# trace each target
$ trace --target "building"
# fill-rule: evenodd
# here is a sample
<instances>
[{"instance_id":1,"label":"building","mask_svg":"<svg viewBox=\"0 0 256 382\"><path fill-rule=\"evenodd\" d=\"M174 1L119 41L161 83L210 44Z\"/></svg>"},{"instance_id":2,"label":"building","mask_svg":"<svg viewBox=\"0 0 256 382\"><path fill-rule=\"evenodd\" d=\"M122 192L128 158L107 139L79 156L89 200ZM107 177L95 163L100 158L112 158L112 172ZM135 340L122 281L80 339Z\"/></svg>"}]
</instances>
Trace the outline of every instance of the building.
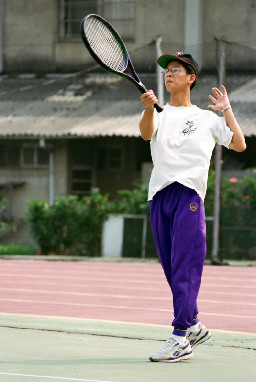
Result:
<instances>
[{"instance_id":1,"label":"building","mask_svg":"<svg viewBox=\"0 0 256 382\"><path fill-rule=\"evenodd\" d=\"M118 189L129 189L148 180L151 164L149 144L140 138L138 124L143 109L139 99L140 94L131 84L118 77L104 74L92 60L82 43L79 30L82 17L90 13L99 13L112 22L124 38L135 65L141 73L140 77L147 87L156 90L155 65L155 40L158 35L163 37L162 50L169 52L171 47L172 51L189 50L195 55L201 64L202 74L197 86L197 90L192 92L192 102L203 108L207 108L211 87L218 84L216 73L216 42L213 37L217 34L235 42L227 44L226 59L228 75L225 81L238 119L247 138L248 149L242 154L224 152L224 170L234 173L255 166L256 104L256 87L254 70L256 59L256 50L249 45L255 42L255 23L256 1L236 1L236 8L231 0L213 2L206 0L92 0L25 0L0 0L0 71L4 73L0 77L0 194L8 198L8 218L23 219L31 199L43 199L51 204L56 196L71 194L82 196L88 194L92 186L98 186L103 193L109 193L112 197ZM22 224L15 237L15 242L26 243L31 240L26 226ZM232 8L232 22L226 23L226 15Z\"/></svg>"},{"instance_id":2,"label":"building","mask_svg":"<svg viewBox=\"0 0 256 382\"><path fill-rule=\"evenodd\" d=\"M0 0L0 72L72 72L80 70L93 63L91 58L81 42L80 31L80 24L83 17L91 13L98 13L110 21L123 37L130 52L139 47L145 47L142 55L135 55L134 62L139 69L145 69L145 60L154 67L154 52L147 45L158 36L163 36L163 52L191 51L200 63L203 69L216 69L216 55L214 38L223 36L230 41L254 46L256 33L256 0L250 0L186 0L35 0ZM256 51L252 50L249 57L245 47L234 47L229 53L227 60L228 66L236 69L242 66L244 70L250 69L256 58Z\"/></svg>"}]
</instances>

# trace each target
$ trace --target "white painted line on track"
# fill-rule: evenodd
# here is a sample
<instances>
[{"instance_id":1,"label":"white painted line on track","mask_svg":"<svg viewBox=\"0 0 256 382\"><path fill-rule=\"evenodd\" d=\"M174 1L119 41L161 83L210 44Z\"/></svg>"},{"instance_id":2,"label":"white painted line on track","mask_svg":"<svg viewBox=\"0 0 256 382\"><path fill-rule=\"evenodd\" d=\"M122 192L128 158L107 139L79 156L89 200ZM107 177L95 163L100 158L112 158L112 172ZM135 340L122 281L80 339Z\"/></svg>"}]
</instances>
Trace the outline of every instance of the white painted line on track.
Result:
<instances>
[{"instance_id":1,"label":"white painted line on track","mask_svg":"<svg viewBox=\"0 0 256 382\"><path fill-rule=\"evenodd\" d=\"M215 295L240 296L245 296L256 297L256 293L246 293L226 291L227 292L219 291L213 291L215 290L207 291L203 289L207 287L207 284L205 283L201 286L200 294L207 294L207 296L215 294ZM126 290L153 291L158 290L154 287L150 288L149 286L141 287L143 286L120 285L108 285L110 284L104 286L104 289L108 288L121 290L122 289ZM56 282L37 280L36 286L47 285L56 287L61 285ZM161 289L161 294L167 294L169 299L170 291L168 285L164 285L165 290ZM72 287L86 288L86 279L83 284L72 283ZM13 285L13 280L1 280L1 285L9 284ZM19 281L18 285L24 284L27 286L28 283L34 284L32 281ZM102 289L102 285L94 285L93 290L98 289L96 288ZM56 290L56 294L60 293ZM31 287L29 290L32 291ZM91 283L90 286L91 288Z\"/></svg>"},{"instance_id":2,"label":"white painted line on track","mask_svg":"<svg viewBox=\"0 0 256 382\"><path fill-rule=\"evenodd\" d=\"M61 380L71 381L90 382L121 382L119 381L112 381L88 379L70 378L66 377L52 376L36 375L13 373L8 373L0 372L0 375L13 376L17 376L33 378L39 378Z\"/></svg>"},{"instance_id":3,"label":"white painted line on track","mask_svg":"<svg viewBox=\"0 0 256 382\"><path fill-rule=\"evenodd\" d=\"M45 268L40 269L41 276L50 277L53 275L60 277L76 278L77 274L77 269L72 271L65 269L57 270L57 275L55 267L49 267L49 269ZM120 271L116 272L107 271L108 277L117 276L128 280L140 277L140 273L132 272L131 271L127 272ZM150 272L147 271L146 280L144 275L144 281L151 281L153 276L155 282L164 280L163 275L161 270L157 275L155 270ZM249 283L256 283L255 277L248 278L249 275L245 275L232 277L232 281ZM90 267L90 273L96 278L100 276L106 276L106 271L95 270ZM22 276L18 270L16 266L15 271L17 272L13 272L13 266L12 268L3 270L4 271L0 273L4 276L6 274L6 270L13 273L10 274ZM229 280L229 275L223 276L223 271L220 276L217 277L218 281L221 280L228 282ZM203 275L203 280L216 280L216 275ZM26 275L27 274L32 271L34 274L35 270L34 265L31 269L27 268L20 268L26 271ZM83 273L83 269L80 270L81 276ZM256 276L256 269L254 272ZM253 274L249 276L255 276Z\"/></svg>"},{"instance_id":4,"label":"white painted line on track","mask_svg":"<svg viewBox=\"0 0 256 382\"><path fill-rule=\"evenodd\" d=\"M6 301L20 303L24 304L25 303L56 305L77 306L84 307L97 308L125 310L130 310L128 311L135 310L152 311L159 312L166 312L170 313L170 309L160 308L137 307L131 306L118 305L98 304L89 304L75 303L67 302L45 301L39 301L20 299L6 299L0 298L0 301ZM250 319L256 319L256 316L237 315L231 314L218 313L202 312L201 310L200 315L220 316L225 317L239 318Z\"/></svg>"},{"instance_id":5,"label":"white painted line on track","mask_svg":"<svg viewBox=\"0 0 256 382\"><path fill-rule=\"evenodd\" d=\"M141 296L128 295L116 294L94 293L82 292L57 291L48 290L44 289L34 289L16 288L12 288L0 287L0 290L5 291L9 291L13 292L22 293L26 292L30 294L39 294L62 295L80 296L95 297L105 297L113 299L113 298L120 299L126 299L135 300L142 299L143 301L147 300L152 301L152 300L161 301L171 301L171 296L167 297ZM236 301L238 302L232 301L223 301L207 299L203 299L199 298L198 302L210 303L230 305L241 305L256 306L256 303L246 302Z\"/></svg>"},{"instance_id":6,"label":"white painted line on track","mask_svg":"<svg viewBox=\"0 0 256 382\"><path fill-rule=\"evenodd\" d=\"M2 273L3 278L4 277L14 277L15 279L19 278L24 278L40 280L41 278L44 279L65 279L89 281L94 281L99 282L99 277L95 276L96 277L88 277L87 275L83 277L78 277L74 274L73 276L67 276L59 274L56 273L51 275L37 274L29 274L7 273ZM131 283L142 284L164 284L164 278L159 278L159 281L150 279L146 280L142 280L135 278L137 279L127 279L127 282ZM100 280L102 282L113 282L113 277L109 276L110 277L101 277ZM124 283L124 279L122 278L115 278L114 281L115 283L120 282L120 283ZM105 274L106 276L106 271ZM1 272L0 275L1 277Z\"/></svg>"},{"instance_id":7,"label":"white painted line on track","mask_svg":"<svg viewBox=\"0 0 256 382\"><path fill-rule=\"evenodd\" d=\"M37 283L41 279L45 280L46 279L54 279L54 280L58 279L63 280L67 279L76 280L83 280L84 283L91 281L99 282L99 277L91 277L85 276L87 277L67 276L62 275L54 274L56 275L28 274L22 275L14 273L9 274L3 274L2 277L13 277L18 280L21 278L32 279L36 279ZM153 285L151 284L158 285L162 288L163 285L165 285L165 281L163 277L162 279L157 280L147 279L149 280L132 279L128 279L125 281L129 282L129 285L133 284L140 285ZM237 288L237 284L230 284L210 283L203 279L204 287L212 287L217 288L215 287L228 288ZM100 278L100 281L109 283L114 282L115 284L120 282L122 284L124 283L124 279L115 278L111 277ZM247 289L256 289L256 285L248 285L248 282L247 285L239 285L240 290L244 288ZM0 275L1 277L1 272Z\"/></svg>"}]
</instances>

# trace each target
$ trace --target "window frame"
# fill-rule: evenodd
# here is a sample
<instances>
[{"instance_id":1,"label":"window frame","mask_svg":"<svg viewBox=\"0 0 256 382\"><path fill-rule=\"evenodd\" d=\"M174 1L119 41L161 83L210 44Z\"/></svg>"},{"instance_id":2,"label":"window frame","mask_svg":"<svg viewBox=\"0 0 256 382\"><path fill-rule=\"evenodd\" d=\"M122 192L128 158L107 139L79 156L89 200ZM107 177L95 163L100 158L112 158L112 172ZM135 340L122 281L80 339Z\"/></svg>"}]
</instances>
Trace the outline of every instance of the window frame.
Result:
<instances>
[{"instance_id":1,"label":"window frame","mask_svg":"<svg viewBox=\"0 0 256 382\"><path fill-rule=\"evenodd\" d=\"M49 162L46 164L39 164L38 161L38 151L40 150L44 150L48 152L49 155L49 151L48 150L37 146L38 145L32 144L24 144L21 146L20 159L20 167L23 168L48 168L49 166ZM33 149L33 163L29 164L24 163L24 149L27 149L25 148L29 148Z\"/></svg>"},{"instance_id":2,"label":"window frame","mask_svg":"<svg viewBox=\"0 0 256 382\"><path fill-rule=\"evenodd\" d=\"M100 171L123 171L124 169L124 149L122 146L118 145L111 145L107 146L99 146L97 149L96 158L96 162L97 170ZM117 168L110 165L111 158L110 155L110 151L112 150L120 150L120 167ZM102 150L106 150L105 154L106 154L105 168L100 168L99 164L98 163L99 151Z\"/></svg>"},{"instance_id":3,"label":"window frame","mask_svg":"<svg viewBox=\"0 0 256 382\"><path fill-rule=\"evenodd\" d=\"M58 32L60 42L81 42L80 35L68 37L65 31L65 10L66 4L71 0L59 0L58 9L59 16L58 19L58 28L59 34ZM126 18L125 20L132 23L131 28L134 34L130 37L123 36L123 40L127 42L135 42L135 27L136 5L136 0L124 0L124 2L131 3L134 7L133 14L133 18ZM105 7L104 1L110 3L116 0L93 0L97 2L96 7L97 11L95 12L103 17L104 17L105 11L104 7ZM108 16L108 21L112 24L121 20L113 16L111 17ZM73 0L79 4L90 0ZM72 19L76 21L82 21L80 20ZM122 2L122 0L119 1Z\"/></svg>"}]
</instances>

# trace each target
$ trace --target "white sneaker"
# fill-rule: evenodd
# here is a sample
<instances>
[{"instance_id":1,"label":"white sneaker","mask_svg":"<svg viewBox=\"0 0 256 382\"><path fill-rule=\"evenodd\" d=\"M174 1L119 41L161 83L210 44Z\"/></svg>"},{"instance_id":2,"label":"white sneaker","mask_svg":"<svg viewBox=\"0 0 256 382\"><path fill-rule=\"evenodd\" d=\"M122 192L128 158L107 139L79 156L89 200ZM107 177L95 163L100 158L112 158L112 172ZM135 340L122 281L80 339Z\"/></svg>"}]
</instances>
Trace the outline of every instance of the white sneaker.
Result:
<instances>
[{"instance_id":1,"label":"white sneaker","mask_svg":"<svg viewBox=\"0 0 256 382\"><path fill-rule=\"evenodd\" d=\"M211 334L209 330L202 324L200 324L200 326L198 330L194 332L190 332L187 337L192 349L193 349L198 345L204 342L210 338L211 336Z\"/></svg>"},{"instance_id":2,"label":"white sneaker","mask_svg":"<svg viewBox=\"0 0 256 382\"><path fill-rule=\"evenodd\" d=\"M148 359L153 362L175 362L191 358L193 357L193 354L189 341L186 339L185 343L180 343L178 342L171 336L166 342L165 344L159 352L153 355Z\"/></svg>"}]
</instances>

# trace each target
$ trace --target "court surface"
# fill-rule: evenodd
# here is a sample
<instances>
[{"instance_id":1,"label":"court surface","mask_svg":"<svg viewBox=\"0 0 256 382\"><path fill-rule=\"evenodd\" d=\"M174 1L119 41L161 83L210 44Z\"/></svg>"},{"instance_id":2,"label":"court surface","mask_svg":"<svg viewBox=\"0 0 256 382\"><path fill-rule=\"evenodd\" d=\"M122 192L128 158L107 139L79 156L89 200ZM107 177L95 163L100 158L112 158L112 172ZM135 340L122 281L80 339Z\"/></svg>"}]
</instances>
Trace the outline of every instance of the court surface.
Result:
<instances>
[{"instance_id":1,"label":"court surface","mask_svg":"<svg viewBox=\"0 0 256 382\"><path fill-rule=\"evenodd\" d=\"M0 330L1 342L0 381L88 381L103 382L186 381L189 375L189 381L255 381L256 367L256 267L223 267L205 266L201 289L198 301L201 321L206 324L213 334L209 341L195 349L193 359L174 364L152 363L148 362L148 356L157 351L170 334L170 326L172 319L172 304L171 295L160 265L156 263L75 262L0 260Z\"/></svg>"}]
</instances>

